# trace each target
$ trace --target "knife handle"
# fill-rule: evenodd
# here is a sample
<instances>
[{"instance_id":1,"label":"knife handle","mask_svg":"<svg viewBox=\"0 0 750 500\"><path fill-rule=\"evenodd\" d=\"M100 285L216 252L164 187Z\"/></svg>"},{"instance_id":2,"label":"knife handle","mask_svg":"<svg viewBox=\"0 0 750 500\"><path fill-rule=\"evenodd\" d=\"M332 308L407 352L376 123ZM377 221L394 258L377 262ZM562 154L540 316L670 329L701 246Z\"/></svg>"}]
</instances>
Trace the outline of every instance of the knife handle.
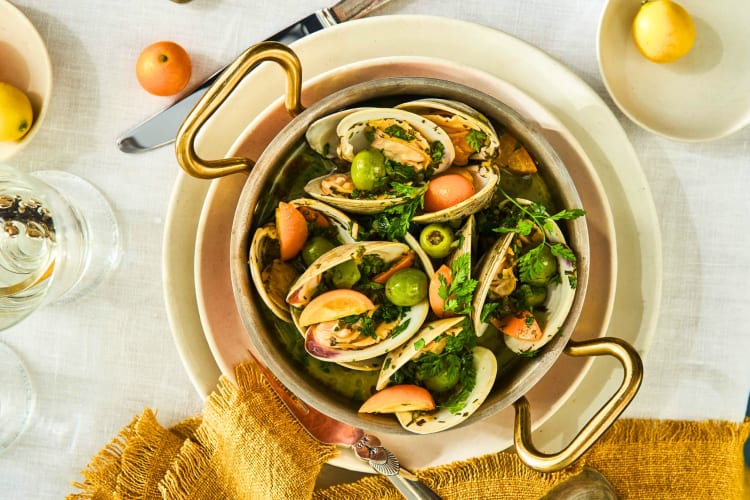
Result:
<instances>
[{"instance_id":1,"label":"knife handle","mask_svg":"<svg viewBox=\"0 0 750 500\"><path fill-rule=\"evenodd\" d=\"M367 462L376 472L387 477L391 482L407 500L441 500L441 497L420 481L418 477L401 466L396 456L389 450L381 445L380 441L377 437L365 434L360 441L353 445L355 453L360 459Z\"/></svg>"},{"instance_id":2,"label":"knife handle","mask_svg":"<svg viewBox=\"0 0 750 500\"><path fill-rule=\"evenodd\" d=\"M366 16L376 9L387 3L390 0L341 0L329 9L339 22L361 18Z\"/></svg>"},{"instance_id":3,"label":"knife handle","mask_svg":"<svg viewBox=\"0 0 750 500\"><path fill-rule=\"evenodd\" d=\"M407 500L441 500L443 499L423 483L414 475L402 467L397 475L386 476L391 482Z\"/></svg>"},{"instance_id":4,"label":"knife handle","mask_svg":"<svg viewBox=\"0 0 750 500\"><path fill-rule=\"evenodd\" d=\"M263 61L272 61L283 67L287 78L286 108L291 115L295 116L303 111L301 103L301 64L295 53L283 44L276 42L262 42L249 48L222 72L217 79L196 104L183 123L177 133L175 149L178 162L185 171L192 176L203 179L211 179L252 169L254 162L247 158L237 157L209 160L201 158L195 151L195 140L202 126L228 97L244 77L248 73Z\"/></svg>"}]
</instances>

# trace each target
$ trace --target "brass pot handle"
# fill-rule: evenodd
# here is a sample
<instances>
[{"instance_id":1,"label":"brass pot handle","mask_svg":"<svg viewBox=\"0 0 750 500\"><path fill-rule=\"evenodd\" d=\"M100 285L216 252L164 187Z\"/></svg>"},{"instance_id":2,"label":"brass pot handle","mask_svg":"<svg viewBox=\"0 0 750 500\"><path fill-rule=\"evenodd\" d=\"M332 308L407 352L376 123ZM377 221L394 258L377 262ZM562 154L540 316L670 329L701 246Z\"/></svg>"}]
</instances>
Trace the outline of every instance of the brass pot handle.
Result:
<instances>
[{"instance_id":1,"label":"brass pot handle","mask_svg":"<svg viewBox=\"0 0 750 500\"><path fill-rule=\"evenodd\" d=\"M615 393L583 427L568 445L558 453L548 454L537 450L532 442L531 427L531 418L528 401L524 396L514 402L515 412L514 438L516 451L523 462L533 469L543 472L555 472L563 469L579 459L602 435L625 409L637 393L643 377L643 368L640 356L630 344L618 338L610 337L601 338L578 342L570 340L565 348L564 352L573 357L608 355L615 357L622 365L624 369L623 382Z\"/></svg>"},{"instance_id":2,"label":"brass pot handle","mask_svg":"<svg viewBox=\"0 0 750 500\"><path fill-rule=\"evenodd\" d=\"M247 158L235 157L212 160L206 160L198 156L195 150L195 140L198 132L205 123L234 90L241 80L261 62L272 61L280 65L286 74L287 87L285 101L285 107L293 117L305 110L301 104L301 65L295 53L285 45L277 42L262 42L249 48L227 67L196 104L182 124L176 136L175 146L178 163L191 176L204 179L211 179L250 169L254 166L254 161Z\"/></svg>"}]
</instances>

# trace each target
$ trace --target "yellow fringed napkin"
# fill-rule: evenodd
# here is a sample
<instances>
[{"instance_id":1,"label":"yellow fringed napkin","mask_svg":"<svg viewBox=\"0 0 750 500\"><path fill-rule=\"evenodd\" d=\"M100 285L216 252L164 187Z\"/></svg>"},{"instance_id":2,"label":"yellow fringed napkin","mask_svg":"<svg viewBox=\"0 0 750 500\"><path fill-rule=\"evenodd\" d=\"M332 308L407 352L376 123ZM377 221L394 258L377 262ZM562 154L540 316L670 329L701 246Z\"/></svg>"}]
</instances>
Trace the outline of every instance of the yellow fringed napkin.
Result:
<instances>
[{"instance_id":1,"label":"yellow fringed napkin","mask_svg":"<svg viewBox=\"0 0 750 500\"><path fill-rule=\"evenodd\" d=\"M83 473L84 481L73 485L79 492L69 495L68 499L257 499L402 499L385 477L374 475L350 484L336 485L314 492L315 481L323 464L337 454L337 448L314 441L296 422L252 365L248 364L237 368L237 387L224 378L206 404L202 417L190 418L168 429L159 424L153 411L148 409L128 425L94 458ZM512 453L497 453L445 466L416 471L422 480L445 499L488 499L493 498L538 499L558 483L579 472L584 465L597 469L609 479L622 499L742 499L745 471L741 447L750 433L750 423L619 420L580 461L563 472L544 474L530 470Z\"/></svg>"}]
</instances>

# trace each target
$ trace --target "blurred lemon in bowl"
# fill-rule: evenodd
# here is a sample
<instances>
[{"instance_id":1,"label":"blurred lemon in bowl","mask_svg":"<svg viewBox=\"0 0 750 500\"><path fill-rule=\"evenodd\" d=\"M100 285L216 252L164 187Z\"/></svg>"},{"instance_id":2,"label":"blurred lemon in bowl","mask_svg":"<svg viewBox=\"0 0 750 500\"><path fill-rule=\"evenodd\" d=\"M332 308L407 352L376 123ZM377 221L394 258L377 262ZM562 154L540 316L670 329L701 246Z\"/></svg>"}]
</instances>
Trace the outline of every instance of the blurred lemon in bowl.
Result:
<instances>
[{"instance_id":1,"label":"blurred lemon in bowl","mask_svg":"<svg viewBox=\"0 0 750 500\"><path fill-rule=\"evenodd\" d=\"M669 0L649 0L642 3L633 21L632 30L633 36L636 46L643 56L652 61L659 63L665 63L674 61L686 55L692 49L695 39L695 26L689 13L680 5Z\"/></svg>"},{"instance_id":2,"label":"blurred lemon in bowl","mask_svg":"<svg viewBox=\"0 0 750 500\"><path fill-rule=\"evenodd\" d=\"M29 130L33 122L33 112L30 100L26 94L16 87L8 83L0 82L0 142L20 140Z\"/></svg>"}]
</instances>

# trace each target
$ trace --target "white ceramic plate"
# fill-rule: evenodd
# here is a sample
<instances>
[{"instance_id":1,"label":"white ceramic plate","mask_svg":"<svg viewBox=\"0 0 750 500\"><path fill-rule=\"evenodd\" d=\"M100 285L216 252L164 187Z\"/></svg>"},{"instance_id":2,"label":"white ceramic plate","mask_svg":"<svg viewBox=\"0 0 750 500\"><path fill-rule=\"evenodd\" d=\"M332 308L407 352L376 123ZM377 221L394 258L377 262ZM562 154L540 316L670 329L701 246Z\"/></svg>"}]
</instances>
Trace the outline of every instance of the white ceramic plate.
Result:
<instances>
[{"instance_id":1,"label":"white ceramic plate","mask_svg":"<svg viewBox=\"0 0 750 500\"><path fill-rule=\"evenodd\" d=\"M317 76L305 85L303 96L309 104L342 88L364 81L393 76L429 77L447 79L470 86L495 97L519 112L549 140L563 160L580 192L592 242L590 260L591 268L586 300L574 336L577 341L605 335L615 296L616 259L614 226L610 209L596 172L578 144L558 120L517 88L484 72L441 59L406 57L390 57L354 63ZM208 343L223 374L233 380L235 366L249 359L247 352L253 348L234 303L229 264L231 226L240 192L247 176L241 174L213 182L206 197L197 232L194 269L199 312ZM499 415L470 426L435 436L378 435L384 445L412 467L422 468L507 449L512 443L513 412L511 407ZM580 382L590 364L563 357L527 395L535 411L532 428L538 428L571 393ZM275 103L256 118L231 148L228 155L256 158L268 142L290 119L279 98ZM335 458L334 464L355 469L364 465L349 452ZM478 443L470 449L461 446L470 437Z\"/></svg>"},{"instance_id":2,"label":"white ceramic plate","mask_svg":"<svg viewBox=\"0 0 750 500\"><path fill-rule=\"evenodd\" d=\"M613 212L617 239L618 278L611 323L618 330L608 332L632 342L642 354L647 350L656 320L661 292L661 245L655 211L647 184L634 151L616 118L595 92L569 70L539 50L507 34L471 23L427 16L384 16L346 23L308 37L294 44L308 78L333 68L360 60L363 53L375 58L418 54L460 62L499 77L522 89L534 100L552 112L575 137L596 169ZM215 384L218 371L201 328L195 295L188 292L194 286L193 249L184 244L196 235L189 222L196 224L201 212L195 201L205 195L206 183L180 175L174 189L169 211L164 254L165 298L175 340L186 368L202 395ZM216 113L199 138L198 152L206 158L224 156L249 121L272 102L283 85L283 79L275 67L263 66L239 88L226 104ZM535 433L538 446L544 449L566 443L596 408L611 395L619 380L610 363L595 360L587 377ZM450 449L433 459L447 461L453 455ZM462 447L470 450L479 443L469 438ZM326 49L335 43L340 49L334 56ZM493 46L493 51L475 51L476 46ZM438 43L447 39L452 40L451 44ZM411 26L410 30L399 29L405 25Z\"/></svg>"},{"instance_id":3,"label":"white ceramic plate","mask_svg":"<svg viewBox=\"0 0 750 500\"><path fill-rule=\"evenodd\" d=\"M0 142L0 160L4 160L12 156L28 144L39 129L47 111L52 90L52 67L45 43L34 26L20 10L5 0L0 0L0 82L10 83L26 93L31 102L34 114L34 122L31 128L20 141L10 142Z\"/></svg>"},{"instance_id":4,"label":"white ceramic plate","mask_svg":"<svg viewBox=\"0 0 750 500\"><path fill-rule=\"evenodd\" d=\"M750 9L747 0L722 0L715 3L701 0L677 0L693 17L696 29L696 40L692 49L686 56L671 63L660 64L649 61L638 52L632 37L632 22L640 6L640 2L629 0L610 0L604 8L599 24L597 53L600 70L603 80L614 101L629 118L647 130L673 139L687 141L704 141L716 139L735 132L750 122L750 28Z\"/></svg>"}]
</instances>

